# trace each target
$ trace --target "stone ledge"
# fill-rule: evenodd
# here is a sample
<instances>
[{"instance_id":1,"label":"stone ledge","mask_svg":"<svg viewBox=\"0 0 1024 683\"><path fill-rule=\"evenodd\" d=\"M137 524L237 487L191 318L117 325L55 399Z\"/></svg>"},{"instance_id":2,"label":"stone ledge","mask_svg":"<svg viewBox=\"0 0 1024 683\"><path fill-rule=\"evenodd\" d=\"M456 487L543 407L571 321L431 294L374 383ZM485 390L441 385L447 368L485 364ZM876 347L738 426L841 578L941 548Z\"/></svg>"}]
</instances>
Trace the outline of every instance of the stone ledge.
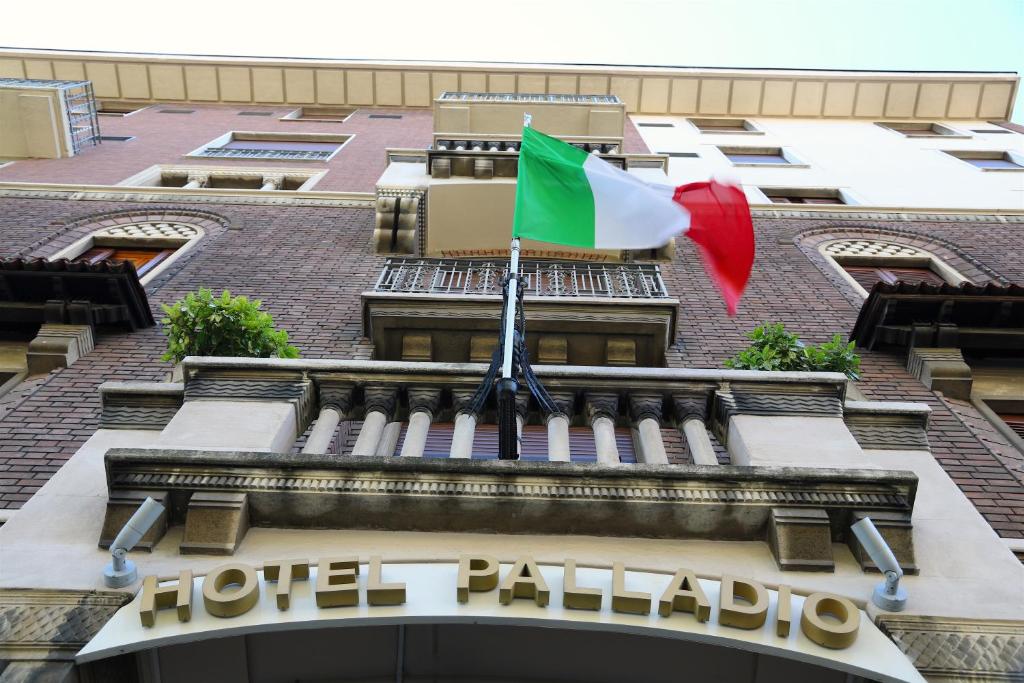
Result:
<instances>
[{"instance_id":1,"label":"stone ledge","mask_svg":"<svg viewBox=\"0 0 1024 683\"><path fill-rule=\"evenodd\" d=\"M930 450L927 432L930 408L924 404L901 402L846 401L843 413L844 422L862 449L893 450Z\"/></svg>"},{"instance_id":2,"label":"stone ledge","mask_svg":"<svg viewBox=\"0 0 1024 683\"><path fill-rule=\"evenodd\" d=\"M665 538L711 538L721 540L764 540L772 507L821 509L835 540L841 542L855 513L911 513L918 480L913 473L889 471L682 465L599 466L570 463L415 459L242 452L111 449L105 458L110 493L122 490L167 490L171 497L172 523L182 523L188 499L199 492L247 494L249 525L290 528L351 528L424 531L562 534Z\"/></svg>"},{"instance_id":3,"label":"stone ledge","mask_svg":"<svg viewBox=\"0 0 1024 683\"><path fill-rule=\"evenodd\" d=\"M119 608L131 600L131 594L116 592L20 589L0 589L0 659L23 660L72 660L74 656L99 630Z\"/></svg>"}]
</instances>

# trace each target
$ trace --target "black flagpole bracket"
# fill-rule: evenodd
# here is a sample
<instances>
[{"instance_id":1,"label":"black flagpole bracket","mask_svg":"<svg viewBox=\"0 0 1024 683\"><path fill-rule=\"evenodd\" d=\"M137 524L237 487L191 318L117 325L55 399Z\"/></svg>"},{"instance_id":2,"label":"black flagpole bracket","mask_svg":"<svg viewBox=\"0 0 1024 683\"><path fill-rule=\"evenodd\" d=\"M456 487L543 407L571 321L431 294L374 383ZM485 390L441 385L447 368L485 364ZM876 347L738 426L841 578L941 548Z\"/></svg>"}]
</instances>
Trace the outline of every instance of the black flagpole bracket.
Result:
<instances>
[{"instance_id":1,"label":"black flagpole bracket","mask_svg":"<svg viewBox=\"0 0 1024 683\"><path fill-rule=\"evenodd\" d=\"M491 392L495 391L497 406L497 421L499 429L499 459L514 460L519 458L519 439L516 415L516 397L523 381L544 414L558 411L546 389L533 371L525 341L525 312L523 306L524 285L519 278L515 294L515 320L512 355L512 372L509 378L500 378L504 353L504 334L499 333L499 343L493 354L487 373L475 393L470 405L471 410L477 414L482 414ZM503 301L513 294L509 291L510 275L506 275L503 287ZM505 330L507 307L503 306L500 329Z\"/></svg>"}]
</instances>

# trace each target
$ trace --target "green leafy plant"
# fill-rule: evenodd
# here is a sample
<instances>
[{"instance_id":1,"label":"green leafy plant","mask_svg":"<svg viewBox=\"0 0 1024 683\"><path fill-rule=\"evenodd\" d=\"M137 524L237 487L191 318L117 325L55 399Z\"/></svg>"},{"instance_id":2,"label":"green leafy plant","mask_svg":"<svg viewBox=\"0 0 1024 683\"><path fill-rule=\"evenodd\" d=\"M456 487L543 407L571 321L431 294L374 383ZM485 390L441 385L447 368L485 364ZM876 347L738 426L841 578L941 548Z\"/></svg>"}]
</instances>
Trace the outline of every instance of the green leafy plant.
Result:
<instances>
[{"instance_id":1,"label":"green leafy plant","mask_svg":"<svg viewBox=\"0 0 1024 683\"><path fill-rule=\"evenodd\" d=\"M831 341L817 346L808 346L795 335L787 331L782 323L760 325L747 335L752 341L750 346L725 363L727 368L778 371L821 371L840 372L855 380L859 379L860 359L854 352L855 342L845 343L837 333Z\"/></svg>"},{"instance_id":2,"label":"green leafy plant","mask_svg":"<svg viewBox=\"0 0 1024 683\"><path fill-rule=\"evenodd\" d=\"M201 288L197 293L190 293L170 306L162 305L166 317L161 322L167 326L168 343L167 350L161 359L177 362L190 355L205 356L263 357L298 358L298 349L288 343L287 331L274 329L272 315L260 310L261 300L248 300L245 296L232 297L226 289L220 297L215 297L209 289Z\"/></svg>"}]
</instances>

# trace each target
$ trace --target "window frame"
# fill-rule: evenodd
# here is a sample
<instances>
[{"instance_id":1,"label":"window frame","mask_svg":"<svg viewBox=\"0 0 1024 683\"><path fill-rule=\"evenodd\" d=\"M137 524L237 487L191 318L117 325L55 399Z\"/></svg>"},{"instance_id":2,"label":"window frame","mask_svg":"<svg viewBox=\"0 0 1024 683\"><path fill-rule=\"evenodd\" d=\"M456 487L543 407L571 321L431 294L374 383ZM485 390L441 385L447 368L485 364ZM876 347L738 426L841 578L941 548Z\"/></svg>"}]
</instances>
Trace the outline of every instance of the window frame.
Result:
<instances>
[{"instance_id":1,"label":"window frame","mask_svg":"<svg viewBox=\"0 0 1024 683\"><path fill-rule=\"evenodd\" d=\"M793 152L791 148L783 146L750 146L728 145L715 145L717 149L728 163L735 167L754 168L810 168L810 164ZM785 159L785 163L771 162L766 163L744 162L737 162L730 158L729 154L742 154L754 156L762 155L767 156L779 156Z\"/></svg>"},{"instance_id":2,"label":"window frame","mask_svg":"<svg viewBox=\"0 0 1024 683\"><path fill-rule=\"evenodd\" d=\"M104 227L85 236L47 258L48 262L63 259L74 260L92 249L101 247L122 248L159 248L174 249L174 252L139 277L140 284L144 286L193 249L205 235L205 230L196 224L173 221L197 231L193 237L146 237L101 235L111 227ZM161 222L159 221L137 221L137 223ZM112 227L126 227L134 224L126 224Z\"/></svg>"},{"instance_id":3,"label":"window frame","mask_svg":"<svg viewBox=\"0 0 1024 683\"><path fill-rule=\"evenodd\" d=\"M248 131L231 130L193 150L184 156L207 159L237 159L253 161L282 161L304 163L327 163L334 159L354 138L354 134L325 133ZM301 158L268 156L260 158L239 157L228 155L204 154L206 150L213 148L223 148L225 144L240 140L248 140L262 142L304 142L337 143L337 147L325 158ZM244 136L240 138L235 136ZM266 150L270 152L275 150Z\"/></svg>"},{"instance_id":4,"label":"window frame","mask_svg":"<svg viewBox=\"0 0 1024 683\"><path fill-rule=\"evenodd\" d=\"M944 154L966 164L979 171L986 172L1024 172L1024 154L1011 150L939 150ZM986 168L970 163L971 159L975 160L990 159L996 160L1001 159L1017 165L1015 168Z\"/></svg>"},{"instance_id":5,"label":"window frame","mask_svg":"<svg viewBox=\"0 0 1024 683\"><path fill-rule=\"evenodd\" d=\"M287 121L313 123L343 123L347 121L360 110L355 107L321 105L308 105L297 108L278 118L279 121ZM334 118L313 119L303 118L304 114L306 110L344 110L349 112L343 116L339 114ZM325 115L332 116L330 113Z\"/></svg>"},{"instance_id":6,"label":"window frame","mask_svg":"<svg viewBox=\"0 0 1024 683\"><path fill-rule=\"evenodd\" d=\"M786 193L792 196L811 198L837 198L842 202L838 204L821 204L817 206L840 206L861 205L862 203L856 195L845 188L831 187L803 187L759 185L753 188L756 192L758 199L763 199L764 203L776 206L793 206L800 207L811 206L815 204L805 204L777 202L773 201L769 193Z\"/></svg>"},{"instance_id":7,"label":"window frame","mask_svg":"<svg viewBox=\"0 0 1024 683\"><path fill-rule=\"evenodd\" d=\"M307 192L313 190L315 186L329 171L328 169L316 170L308 168L295 168L268 166L264 167L253 167L193 166L158 164L147 168L117 183L117 186L156 188L183 191L183 187L174 185L162 185L164 178L170 176L183 176L187 178L190 174L204 174L214 177L250 177L258 179L266 175L281 175L294 178L295 182L302 181L296 189L276 190L274 192ZM241 192L264 192L257 187L251 188L207 187L186 190L190 193L198 193L210 191Z\"/></svg>"},{"instance_id":8,"label":"window frame","mask_svg":"<svg viewBox=\"0 0 1024 683\"><path fill-rule=\"evenodd\" d=\"M969 139L973 137L971 134L945 124L932 121L913 121L898 120L894 121L877 121L875 125L906 138L913 138L930 139L934 138L951 139ZM919 133L902 131L892 126L902 124L925 124L930 126L927 132L923 130Z\"/></svg>"},{"instance_id":9,"label":"window frame","mask_svg":"<svg viewBox=\"0 0 1024 683\"><path fill-rule=\"evenodd\" d=\"M765 131L759 127L756 123L748 119L732 117L690 117L685 120L701 135L764 135ZM735 130L704 130L701 125L713 125L717 121L741 122L741 126Z\"/></svg>"},{"instance_id":10,"label":"window frame","mask_svg":"<svg viewBox=\"0 0 1024 683\"><path fill-rule=\"evenodd\" d=\"M1001 417L1001 413L1005 412L1024 413L1024 394L1019 398L1015 398L988 396L971 396L971 403L994 428L1014 447L1024 454L1024 438L1017 434L1009 424Z\"/></svg>"},{"instance_id":11,"label":"window frame","mask_svg":"<svg viewBox=\"0 0 1024 683\"><path fill-rule=\"evenodd\" d=\"M826 241L818 246L818 252L839 275L848 284L863 298L867 298L870 293L845 270L844 265L883 268L887 266L896 268L901 267L926 267L949 284L956 286L969 280L934 254L916 246L906 245L919 253L907 256L893 255L836 255L828 253L828 247L837 243L851 241L852 237ZM898 242L865 238L865 241L872 241L903 246Z\"/></svg>"}]
</instances>

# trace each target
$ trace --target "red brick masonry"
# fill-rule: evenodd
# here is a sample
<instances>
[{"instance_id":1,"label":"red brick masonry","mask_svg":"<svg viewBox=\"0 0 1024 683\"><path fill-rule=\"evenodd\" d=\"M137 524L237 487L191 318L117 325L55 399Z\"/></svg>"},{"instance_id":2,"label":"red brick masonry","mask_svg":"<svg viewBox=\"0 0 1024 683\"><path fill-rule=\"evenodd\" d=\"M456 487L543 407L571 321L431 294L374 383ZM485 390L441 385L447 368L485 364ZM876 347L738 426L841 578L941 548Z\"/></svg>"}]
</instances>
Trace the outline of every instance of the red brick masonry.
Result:
<instances>
[{"instance_id":1,"label":"red brick masonry","mask_svg":"<svg viewBox=\"0 0 1024 683\"><path fill-rule=\"evenodd\" d=\"M278 324L286 329L305 357L368 358L371 343L361 336L359 292L372 287L384 260L368 252L374 213L366 209L277 207L202 204L201 209L223 219L190 254L146 287L154 312L159 318L159 306L201 286L262 298ZM951 256L981 265L971 274L980 281L993 277L1024 283L1024 252L1016 224L975 222L876 222L790 218L757 219L758 260L751 284L737 317L730 320L689 244L680 244L676 261L663 266L667 287L680 302L678 335L667 357L672 367L717 367L746 344L744 334L763 321L781 321L811 343L827 340L833 333L849 334L859 309L859 297L816 256L813 242L824 234L843 234L853 229L944 245ZM98 384L108 380L164 380L171 366L159 360L165 342L158 327L134 333L100 333L95 350L69 368L52 373L8 400L11 410L0 418L0 507L18 507L98 428ZM864 351L861 389L870 399L926 401L933 411L929 435L934 455L1002 536L1024 539L1024 474L1011 450L1001 454L987 432L977 434L968 426L980 418L970 405L937 396L905 371L900 357ZM0 198L0 255L49 255L89 230L67 224L97 213L135 208L145 213L157 211L154 206L86 201ZM899 469L898 455L894 452L893 468Z\"/></svg>"}]
</instances>

